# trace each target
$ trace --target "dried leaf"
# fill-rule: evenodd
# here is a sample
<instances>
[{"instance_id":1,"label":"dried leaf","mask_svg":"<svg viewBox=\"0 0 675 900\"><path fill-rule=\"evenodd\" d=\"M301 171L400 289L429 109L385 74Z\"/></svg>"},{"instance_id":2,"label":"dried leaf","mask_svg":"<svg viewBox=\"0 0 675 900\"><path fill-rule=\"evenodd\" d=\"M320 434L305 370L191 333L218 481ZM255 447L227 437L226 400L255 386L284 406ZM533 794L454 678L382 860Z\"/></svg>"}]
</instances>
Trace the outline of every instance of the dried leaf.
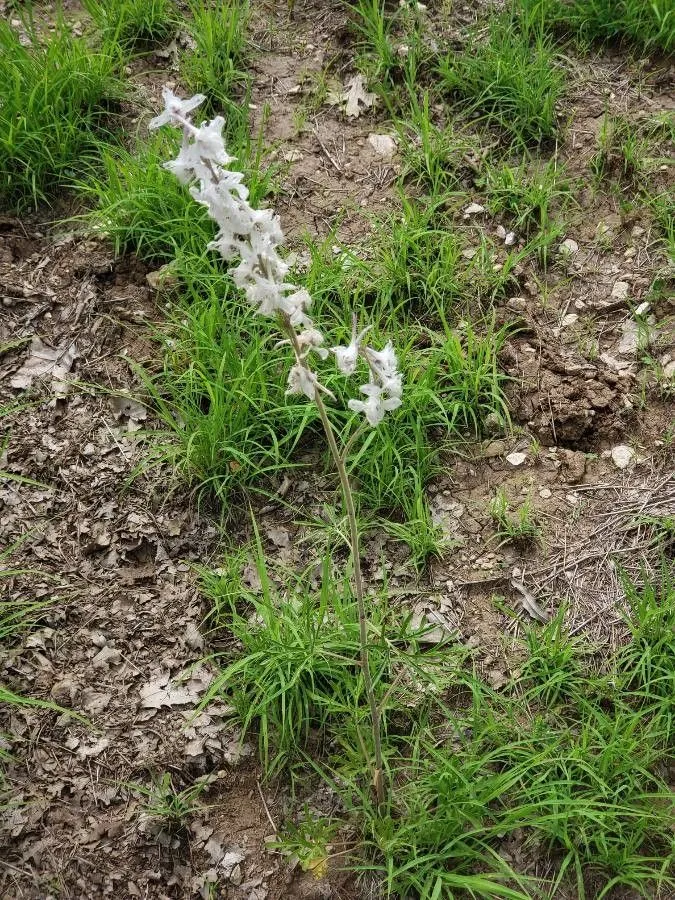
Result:
<instances>
[{"instance_id":1,"label":"dried leaf","mask_svg":"<svg viewBox=\"0 0 675 900\"><path fill-rule=\"evenodd\" d=\"M29 356L17 373L10 380L11 386L17 389L24 389L29 388L35 378L52 377L52 388L56 393L63 394L65 390L64 379L70 370L77 355L75 343L54 349L46 346L38 337L33 337L31 342Z\"/></svg>"},{"instance_id":2,"label":"dried leaf","mask_svg":"<svg viewBox=\"0 0 675 900\"><path fill-rule=\"evenodd\" d=\"M549 616L537 603L532 593L525 587L523 583L512 577L510 584L521 596L521 604L526 613L532 618L545 625L549 620Z\"/></svg>"},{"instance_id":3,"label":"dried leaf","mask_svg":"<svg viewBox=\"0 0 675 900\"><path fill-rule=\"evenodd\" d=\"M376 98L375 94L367 91L364 79L361 74L357 74L345 84L347 89L343 95L343 98L346 103L345 110L345 114L349 117L358 117L363 110L370 108L374 105Z\"/></svg>"}]
</instances>

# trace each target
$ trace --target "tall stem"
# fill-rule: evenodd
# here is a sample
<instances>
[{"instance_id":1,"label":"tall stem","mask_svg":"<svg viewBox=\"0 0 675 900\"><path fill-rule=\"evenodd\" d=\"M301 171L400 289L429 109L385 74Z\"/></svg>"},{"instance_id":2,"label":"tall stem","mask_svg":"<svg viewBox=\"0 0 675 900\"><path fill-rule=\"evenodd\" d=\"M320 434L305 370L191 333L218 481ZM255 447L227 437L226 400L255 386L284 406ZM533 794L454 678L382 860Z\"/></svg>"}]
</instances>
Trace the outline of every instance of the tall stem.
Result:
<instances>
[{"instance_id":1,"label":"tall stem","mask_svg":"<svg viewBox=\"0 0 675 900\"><path fill-rule=\"evenodd\" d=\"M386 797L382 752L380 712L376 700L369 666L367 617L360 557L360 537L353 496L343 455L339 451L333 428L330 422L321 392L316 388L314 398L328 442L331 455L339 476L348 520L354 573L354 584L358 610L360 645L360 663L370 712L375 756L375 770L373 774L373 780L378 808L383 808ZM297 334L286 316L281 314L279 318L282 330L288 335L297 363L308 369L298 341Z\"/></svg>"},{"instance_id":2,"label":"tall stem","mask_svg":"<svg viewBox=\"0 0 675 900\"><path fill-rule=\"evenodd\" d=\"M363 581L360 559L360 538L352 491L344 461L339 451L332 426L329 420L323 399L317 389L315 393L315 400L327 438L331 454L339 475L349 526L354 574L354 583L358 609L360 640L360 656L365 688L370 710L375 756L375 770L373 778L378 806L383 807L385 799L384 770L382 756L380 712L375 697L369 665L367 623Z\"/></svg>"}]
</instances>

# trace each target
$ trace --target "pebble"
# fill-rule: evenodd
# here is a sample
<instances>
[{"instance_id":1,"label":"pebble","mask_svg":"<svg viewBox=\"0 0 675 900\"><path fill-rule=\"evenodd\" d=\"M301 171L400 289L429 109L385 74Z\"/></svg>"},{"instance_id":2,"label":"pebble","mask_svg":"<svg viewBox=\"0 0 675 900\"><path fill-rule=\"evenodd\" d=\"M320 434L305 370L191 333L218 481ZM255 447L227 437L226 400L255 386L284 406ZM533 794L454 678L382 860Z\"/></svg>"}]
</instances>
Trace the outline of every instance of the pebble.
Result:
<instances>
[{"instance_id":1,"label":"pebble","mask_svg":"<svg viewBox=\"0 0 675 900\"><path fill-rule=\"evenodd\" d=\"M505 457L507 462L511 465L515 467L521 466L525 462L527 458L527 454L523 452L518 451L514 451L509 454Z\"/></svg>"},{"instance_id":2,"label":"pebble","mask_svg":"<svg viewBox=\"0 0 675 900\"><path fill-rule=\"evenodd\" d=\"M485 208L481 205L476 203L470 203L464 210L464 217L467 218L472 215L476 215L481 214L485 212Z\"/></svg>"},{"instance_id":3,"label":"pebble","mask_svg":"<svg viewBox=\"0 0 675 900\"><path fill-rule=\"evenodd\" d=\"M389 158L393 157L396 151L396 142L390 135L373 133L368 136L368 142L376 154L385 158Z\"/></svg>"},{"instance_id":4,"label":"pebble","mask_svg":"<svg viewBox=\"0 0 675 900\"><path fill-rule=\"evenodd\" d=\"M548 488L543 487L539 491L539 496L543 499L547 499L551 498L552 494L552 491Z\"/></svg>"},{"instance_id":5,"label":"pebble","mask_svg":"<svg viewBox=\"0 0 675 900\"><path fill-rule=\"evenodd\" d=\"M611 449L611 458L616 467L622 470L627 468L635 459L636 453L630 446L621 444L616 446Z\"/></svg>"},{"instance_id":6,"label":"pebble","mask_svg":"<svg viewBox=\"0 0 675 900\"><path fill-rule=\"evenodd\" d=\"M675 377L675 359L666 364L663 368L663 373L666 378L670 378Z\"/></svg>"},{"instance_id":7,"label":"pebble","mask_svg":"<svg viewBox=\"0 0 675 900\"><path fill-rule=\"evenodd\" d=\"M511 297L507 302L507 307L513 311L517 312L521 312L527 309L527 302L525 298L521 297Z\"/></svg>"},{"instance_id":8,"label":"pebble","mask_svg":"<svg viewBox=\"0 0 675 900\"><path fill-rule=\"evenodd\" d=\"M579 249L578 243L570 238L566 238L560 245L560 250L562 253L571 255L577 253Z\"/></svg>"},{"instance_id":9,"label":"pebble","mask_svg":"<svg viewBox=\"0 0 675 900\"><path fill-rule=\"evenodd\" d=\"M611 296L614 300L620 300L622 301L627 299L629 294L629 284L625 281L616 281L612 289Z\"/></svg>"},{"instance_id":10,"label":"pebble","mask_svg":"<svg viewBox=\"0 0 675 900\"><path fill-rule=\"evenodd\" d=\"M639 345L639 329L637 324L633 321L627 321L622 327L622 337L618 346L617 351L620 355L632 355L636 353Z\"/></svg>"},{"instance_id":11,"label":"pebble","mask_svg":"<svg viewBox=\"0 0 675 900\"><path fill-rule=\"evenodd\" d=\"M506 447L505 441L495 440L488 443L482 451L482 455L486 458L493 458L498 457L504 454Z\"/></svg>"}]
</instances>

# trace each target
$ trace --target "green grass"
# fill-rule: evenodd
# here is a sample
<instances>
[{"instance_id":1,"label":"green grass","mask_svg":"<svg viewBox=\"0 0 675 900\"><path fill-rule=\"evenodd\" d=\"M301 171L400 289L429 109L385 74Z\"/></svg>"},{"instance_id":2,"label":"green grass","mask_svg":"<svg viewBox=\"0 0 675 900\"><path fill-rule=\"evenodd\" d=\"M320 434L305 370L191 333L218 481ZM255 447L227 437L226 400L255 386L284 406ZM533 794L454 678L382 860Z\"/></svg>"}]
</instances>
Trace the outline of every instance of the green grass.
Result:
<instances>
[{"instance_id":1,"label":"green grass","mask_svg":"<svg viewBox=\"0 0 675 900\"><path fill-rule=\"evenodd\" d=\"M127 49L147 48L161 43L169 39L176 30L179 22L178 12L172 0L83 0L83 5L93 20L104 42Z\"/></svg>"},{"instance_id":2,"label":"green grass","mask_svg":"<svg viewBox=\"0 0 675 900\"><path fill-rule=\"evenodd\" d=\"M497 526L497 538L502 541L524 542L536 540L541 536L541 531L532 508L531 499L527 499L515 510L511 510L509 502L504 490L500 488L490 504L490 514Z\"/></svg>"},{"instance_id":3,"label":"green grass","mask_svg":"<svg viewBox=\"0 0 675 900\"><path fill-rule=\"evenodd\" d=\"M561 215L571 200L571 187L564 174L564 170L554 158L543 165L533 165L525 161L516 166L500 165L486 165L484 174L478 183L486 195L488 208L493 215L510 215L512 227L520 234L545 233L555 224L556 217Z\"/></svg>"},{"instance_id":4,"label":"green grass","mask_svg":"<svg viewBox=\"0 0 675 900\"><path fill-rule=\"evenodd\" d=\"M258 594L248 593L220 575L203 574L206 593L219 608L219 621L228 641L227 665L211 692L234 702L246 727L258 730L261 754L271 772L292 761L303 748L315 759L313 765L342 799L347 826L361 845L356 871L377 873L387 896L407 896L427 900L465 896L527 900L536 897L612 897L621 887L642 897L665 896L675 888L674 796L664 776L673 759L675 676L675 585L668 563L643 584L625 580L631 638L604 659L565 629L563 609L547 626L532 628L525 637L526 660L502 694L488 688L472 670L462 667L462 652L425 655L379 598L372 606L371 638L373 675L385 712L385 757L395 791L386 810L376 812L358 748L368 731L359 727L362 704L354 618L348 585L335 576L326 555L320 589L311 592L302 576L266 572L258 545L258 566L262 589ZM304 819L302 841L309 852L322 835L339 831L339 820ZM281 594L272 586L280 581L290 587ZM307 767L297 772L307 780Z\"/></svg>"},{"instance_id":5,"label":"green grass","mask_svg":"<svg viewBox=\"0 0 675 900\"><path fill-rule=\"evenodd\" d=\"M520 145L540 142L553 137L557 129L557 105L563 93L564 77L552 41L536 23L536 19L519 22L510 15L502 15L489 20L486 36L484 31L474 34L461 52L453 51L441 58L438 69L445 92L460 102L470 116L497 127L511 140Z\"/></svg>"},{"instance_id":6,"label":"green grass","mask_svg":"<svg viewBox=\"0 0 675 900\"><path fill-rule=\"evenodd\" d=\"M598 183L606 182L613 179L622 184L641 184L655 162L648 157L650 145L637 127L622 116L610 116L606 114L598 138L597 150L590 161L590 168Z\"/></svg>"},{"instance_id":7,"label":"green grass","mask_svg":"<svg viewBox=\"0 0 675 900\"><path fill-rule=\"evenodd\" d=\"M296 759L309 743L323 740L329 722L345 729L356 751L360 742L368 742L367 706L359 666L359 624L355 601L347 578L334 572L331 554L323 556L319 588L312 588L313 570L298 575L287 571L268 571L259 537L253 554L262 590L256 594L240 585L234 591L232 578L203 571L202 588L217 611L216 622L240 650L213 682L202 702L204 707L215 698L222 698L234 705L242 722L244 735L253 729L257 732L261 762L269 777ZM418 679L419 684L434 684L431 662L440 662L430 654L428 665L421 667L417 642L424 632L411 629L408 619L395 620L383 597L370 610L371 672L383 713L383 728L387 728L389 706L402 705L402 697L408 694L404 686L392 693L392 681L405 675ZM280 589L276 586L279 580L285 585Z\"/></svg>"},{"instance_id":8,"label":"green grass","mask_svg":"<svg viewBox=\"0 0 675 900\"><path fill-rule=\"evenodd\" d=\"M518 0L526 13L538 15L546 25L565 35L573 36L586 43L596 41L625 41L632 42L648 51L662 51L669 54L675 47L675 11L670 0Z\"/></svg>"},{"instance_id":9,"label":"green grass","mask_svg":"<svg viewBox=\"0 0 675 900\"><path fill-rule=\"evenodd\" d=\"M70 184L88 162L95 164L110 134L124 89L117 75L121 58L110 46L95 51L82 40L73 37L62 20L58 18L55 29L44 45L29 26L30 46L23 46L13 28L5 20L0 20L0 82L3 86L0 108L0 203L6 207L21 210L57 196L64 185Z\"/></svg>"},{"instance_id":10,"label":"green grass","mask_svg":"<svg viewBox=\"0 0 675 900\"><path fill-rule=\"evenodd\" d=\"M243 113L247 120L247 110L241 110L242 102L240 95L245 92L249 79L244 67L247 53L246 31L249 15L249 5L236 0L217 0L213 6L201 0L191 0L189 7L190 16L187 22L187 29L195 46L181 58L182 79L190 92L206 94L208 102L208 108L229 118Z\"/></svg>"},{"instance_id":11,"label":"green grass","mask_svg":"<svg viewBox=\"0 0 675 900\"><path fill-rule=\"evenodd\" d=\"M417 737L399 764L399 788L391 816L380 818L367 814L365 829L376 862L362 864L381 873L391 894L429 899L460 896L525 898L551 896L607 897L620 887L633 889L638 896L651 897L661 888L665 895L675 887L675 847L672 836L673 795L663 775L674 750L672 713L675 666L673 623L675 592L671 578L666 574L641 588L626 582L632 609L632 640L596 673L583 665L584 648L564 633L561 615L528 641L529 656L514 690L526 689L524 695L495 694L470 675L462 680L467 704L458 712L455 705L444 712L452 737ZM512 866L513 853L540 860L549 873L547 884Z\"/></svg>"}]
</instances>

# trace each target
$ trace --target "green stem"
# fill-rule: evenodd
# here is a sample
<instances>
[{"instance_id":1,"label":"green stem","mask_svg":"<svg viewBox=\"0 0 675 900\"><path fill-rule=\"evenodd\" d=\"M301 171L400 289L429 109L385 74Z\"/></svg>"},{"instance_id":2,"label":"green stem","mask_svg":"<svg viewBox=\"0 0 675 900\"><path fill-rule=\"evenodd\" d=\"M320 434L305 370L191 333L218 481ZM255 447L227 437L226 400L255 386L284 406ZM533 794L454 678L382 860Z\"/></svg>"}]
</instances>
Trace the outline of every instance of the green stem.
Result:
<instances>
[{"instance_id":1,"label":"green stem","mask_svg":"<svg viewBox=\"0 0 675 900\"><path fill-rule=\"evenodd\" d=\"M321 392L316 388L314 398L328 442L331 455L339 476L349 527L354 576L354 585L358 611L360 644L360 665L363 675L366 694L370 712L375 758L375 767L373 778L378 809L383 809L386 797L382 752L380 711L376 701L369 664L368 647L368 620L366 612L365 596L360 557L360 537L353 495L344 459L338 447L333 428L330 422ZM297 340L296 332L286 317L280 316L281 324L293 347L297 363L308 369Z\"/></svg>"}]
</instances>

